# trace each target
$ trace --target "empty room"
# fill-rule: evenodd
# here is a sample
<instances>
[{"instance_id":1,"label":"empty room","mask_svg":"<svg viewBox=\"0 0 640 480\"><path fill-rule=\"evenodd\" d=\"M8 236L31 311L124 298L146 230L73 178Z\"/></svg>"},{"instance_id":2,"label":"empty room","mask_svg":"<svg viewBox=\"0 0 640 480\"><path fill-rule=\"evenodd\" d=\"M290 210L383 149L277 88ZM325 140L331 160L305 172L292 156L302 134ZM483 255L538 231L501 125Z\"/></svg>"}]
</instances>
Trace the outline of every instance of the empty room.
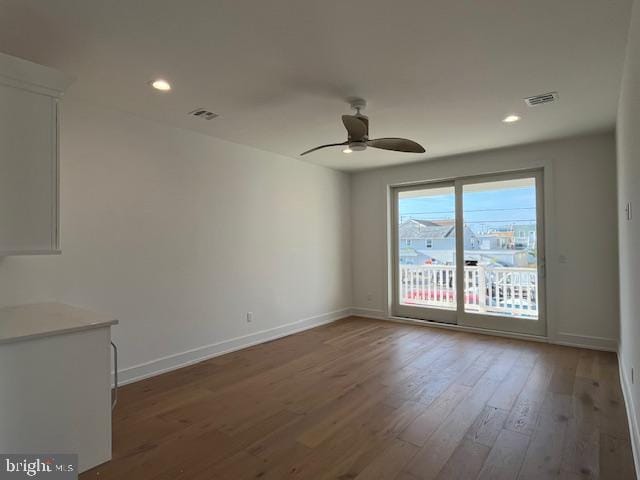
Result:
<instances>
[{"instance_id":1,"label":"empty room","mask_svg":"<svg viewBox=\"0 0 640 480\"><path fill-rule=\"evenodd\" d=\"M404 1L210 0L0 0L0 479L161 480L349 480L442 480L635 479L640 463L640 389L636 384L640 361L640 0L408 0Z\"/></svg>"}]
</instances>

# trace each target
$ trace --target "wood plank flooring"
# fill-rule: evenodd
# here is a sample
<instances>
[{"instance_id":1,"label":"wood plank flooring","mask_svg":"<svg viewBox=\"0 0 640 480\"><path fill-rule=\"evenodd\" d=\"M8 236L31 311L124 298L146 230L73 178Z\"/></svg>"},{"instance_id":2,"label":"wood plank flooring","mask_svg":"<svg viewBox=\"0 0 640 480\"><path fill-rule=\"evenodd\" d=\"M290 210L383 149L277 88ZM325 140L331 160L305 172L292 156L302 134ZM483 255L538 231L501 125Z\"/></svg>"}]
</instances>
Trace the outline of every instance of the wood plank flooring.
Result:
<instances>
[{"instance_id":1,"label":"wood plank flooring","mask_svg":"<svg viewBox=\"0 0 640 480\"><path fill-rule=\"evenodd\" d=\"M351 317L338 322L216 358L121 388L113 423L113 460L81 475L80 479L193 480L220 479L379 479L415 480L424 479L635 479L625 408L618 380L617 362L614 354Z\"/></svg>"}]
</instances>

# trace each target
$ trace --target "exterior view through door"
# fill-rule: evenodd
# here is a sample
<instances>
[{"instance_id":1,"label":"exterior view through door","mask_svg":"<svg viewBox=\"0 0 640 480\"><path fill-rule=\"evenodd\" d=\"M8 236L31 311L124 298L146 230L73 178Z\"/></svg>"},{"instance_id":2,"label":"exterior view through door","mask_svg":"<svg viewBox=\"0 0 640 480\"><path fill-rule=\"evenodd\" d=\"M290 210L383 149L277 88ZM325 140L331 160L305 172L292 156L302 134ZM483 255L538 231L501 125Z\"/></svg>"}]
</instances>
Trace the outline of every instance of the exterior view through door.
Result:
<instances>
[{"instance_id":1,"label":"exterior view through door","mask_svg":"<svg viewBox=\"0 0 640 480\"><path fill-rule=\"evenodd\" d=\"M544 335L546 331L544 292L544 239L542 171L532 171L463 178L426 184L394 187L392 191L393 265L392 313L397 316L451 323L510 332Z\"/></svg>"}]
</instances>

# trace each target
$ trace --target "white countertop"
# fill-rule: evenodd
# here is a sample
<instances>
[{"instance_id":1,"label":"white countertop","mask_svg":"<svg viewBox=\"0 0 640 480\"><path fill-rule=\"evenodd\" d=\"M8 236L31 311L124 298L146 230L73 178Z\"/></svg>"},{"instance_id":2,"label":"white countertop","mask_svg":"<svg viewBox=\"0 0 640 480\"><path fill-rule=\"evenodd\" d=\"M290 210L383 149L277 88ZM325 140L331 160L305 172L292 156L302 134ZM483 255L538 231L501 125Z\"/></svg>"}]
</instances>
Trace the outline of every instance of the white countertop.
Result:
<instances>
[{"instance_id":1,"label":"white countertop","mask_svg":"<svg viewBox=\"0 0 640 480\"><path fill-rule=\"evenodd\" d=\"M96 328L108 327L119 322L111 316L72 306L58 303L38 303L0 308L0 344L4 344L42 337L57 335Z\"/></svg>"}]
</instances>

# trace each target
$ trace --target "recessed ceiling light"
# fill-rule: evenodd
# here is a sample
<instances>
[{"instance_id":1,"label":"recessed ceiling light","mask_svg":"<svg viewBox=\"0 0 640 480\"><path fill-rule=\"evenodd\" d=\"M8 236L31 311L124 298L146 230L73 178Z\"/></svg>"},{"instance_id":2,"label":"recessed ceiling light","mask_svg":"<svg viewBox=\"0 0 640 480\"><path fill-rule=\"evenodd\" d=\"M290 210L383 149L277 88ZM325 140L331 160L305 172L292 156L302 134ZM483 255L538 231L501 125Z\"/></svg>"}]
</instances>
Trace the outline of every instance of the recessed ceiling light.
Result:
<instances>
[{"instance_id":1,"label":"recessed ceiling light","mask_svg":"<svg viewBox=\"0 0 640 480\"><path fill-rule=\"evenodd\" d=\"M149 82L152 87L157 90L163 91L167 91L171 90L171 86L170 83L163 79L156 79L150 82Z\"/></svg>"},{"instance_id":2,"label":"recessed ceiling light","mask_svg":"<svg viewBox=\"0 0 640 480\"><path fill-rule=\"evenodd\" d=\"M507 116L502 120L505 123L511 123L516 122L520 120L520 116L512 114Z\"/></svg>"},{"instance_id":3,"label":"recessed ceiling light","mask_svg":"<svg viewBox=\"0 0 640 480\"><path fill-rule=\"evenodd\" d=\"M353 150L351 148L347 147L348 148L343 149L343 153L348 154L352 153Z\"/></svg>"}]
</instances>

